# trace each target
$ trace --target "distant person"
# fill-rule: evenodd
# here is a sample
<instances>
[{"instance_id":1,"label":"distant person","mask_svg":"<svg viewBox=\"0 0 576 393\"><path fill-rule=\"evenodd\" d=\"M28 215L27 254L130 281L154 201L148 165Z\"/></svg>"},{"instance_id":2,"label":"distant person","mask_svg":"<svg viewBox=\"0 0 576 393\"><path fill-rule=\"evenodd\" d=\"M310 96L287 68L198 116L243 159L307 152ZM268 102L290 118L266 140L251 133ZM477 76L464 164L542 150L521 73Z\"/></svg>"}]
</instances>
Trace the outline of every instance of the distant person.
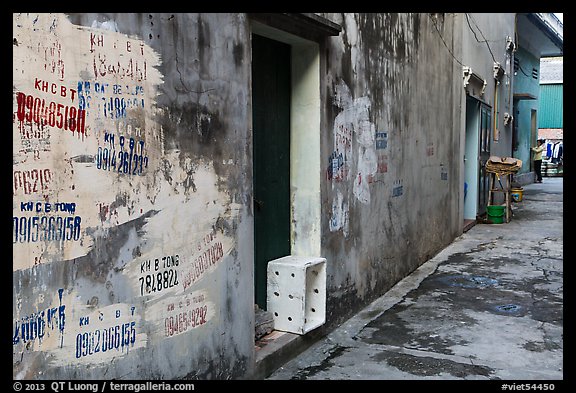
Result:
<instances>
[{"instance_id":1,"label":"distant person","mask_svg":"<svg viewBox=\"0 0 576 393\"><path fill-rule=\"evenodd\" d=\"M533 163L534 161L534 168L537 176L536 183L542 183L542 175L541 171L542 165L542 153L544 149L544 145L545 141L544 139L540 139L537 141L537 145L536 147L532 147L531 150L535 153L534 156Z\"/></svg>"}]
</instances>

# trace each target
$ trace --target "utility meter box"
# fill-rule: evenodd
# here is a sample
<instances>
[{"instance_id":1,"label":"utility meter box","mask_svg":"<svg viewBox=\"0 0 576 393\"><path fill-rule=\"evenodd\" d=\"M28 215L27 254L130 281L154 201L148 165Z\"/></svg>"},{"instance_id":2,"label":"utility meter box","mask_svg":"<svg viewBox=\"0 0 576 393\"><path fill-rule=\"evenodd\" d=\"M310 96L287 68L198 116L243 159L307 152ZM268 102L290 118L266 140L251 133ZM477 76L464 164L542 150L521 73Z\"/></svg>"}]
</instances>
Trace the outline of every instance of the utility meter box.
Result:
<instances>
[{"instance_id":1,"label":"utility meter box","mask_svg":"<svg viewBox=\"0 0 576 393\"><path fill-rule=\"evenodd\" d=\"M270 261L267 267L267 311L272 312L274 323L274 329L302 335L324 324L326 312L326 259L321 257L295 256L291 255Z\"/></svg>"}]
</instances>

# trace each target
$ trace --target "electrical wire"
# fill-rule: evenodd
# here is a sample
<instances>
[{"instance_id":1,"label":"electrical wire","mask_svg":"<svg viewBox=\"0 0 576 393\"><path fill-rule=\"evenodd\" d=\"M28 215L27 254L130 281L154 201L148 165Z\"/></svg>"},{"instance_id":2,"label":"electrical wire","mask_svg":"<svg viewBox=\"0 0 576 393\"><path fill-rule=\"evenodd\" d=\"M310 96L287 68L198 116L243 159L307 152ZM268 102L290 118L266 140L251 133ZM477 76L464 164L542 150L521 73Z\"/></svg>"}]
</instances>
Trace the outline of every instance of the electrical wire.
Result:
<instances>
[{"instance_id":1,"label":"electrical wire","mask_svg":"<svg viewBox=\"0 0 576 393\"><path fill-rule=\"evenodd\" d=\"M494 62L494 63L498 63L497 62L489 44L481 29L479 27L474 18L467 13L465 13L466 18L468 26L474 35L475 38L478 43L480 43L484 42L486 45L491 55ZM475 31L471 27L469 17L473 21L476 27L484 39L484 41L480 41L477 36Z\"/></svg>"},{"instance_id":2,"label":"electrical wire","mask_svg":"<svg viewBox=\"0 0 576 393\"><path fill-rule=\"evenodd\" d=\"M532 76L526 73L523 69L520 64L520 60L518 60L518 67L523 74L527 77L532 78Z\"/></svg>"},{"instance_id":3,"label":"electrical wire","mask_svg":"<svg viewBox=\"0 0 576 393\"><path fill-rule=\"evenodd\" d=\"M445 41L437 25L435 20L432 18L430 14L428 14L429 19L431 20L438 34L444 45L447 49L450 54L457 63L464 67L465 65L459 60L455 57L452 51L448 46Z\"/></svg>"},{"instance_id":4,"label":"electrical wire","mask_svg":"<svg viewBox=\"0 0 576 393\"><path fill-rule=\"evenodd\" d=\"M497 62L488 41L480 28L474 18L466 13L464 13L469 28L473 34L475 38L478 43L485 43L495 64ZM428 14L429 19L433 22L435 28L444 45L447 49L455 61L462 66L465 66L461 61L456 58L451 50L448 46L443 37L439 29L435 20ZM481 35L484 40L480 40L472 27L470 23L470 19L471 19ZM518 67L523 74L528 77L531 77L531 75L527 74L523 68L521 67L518 61ZM517 32L515 27L515 34L517 37ZM515 17L515 24L517 23L516 16ZM495 42L498 40L492 40Z\"/></svg>"}]
</instances>

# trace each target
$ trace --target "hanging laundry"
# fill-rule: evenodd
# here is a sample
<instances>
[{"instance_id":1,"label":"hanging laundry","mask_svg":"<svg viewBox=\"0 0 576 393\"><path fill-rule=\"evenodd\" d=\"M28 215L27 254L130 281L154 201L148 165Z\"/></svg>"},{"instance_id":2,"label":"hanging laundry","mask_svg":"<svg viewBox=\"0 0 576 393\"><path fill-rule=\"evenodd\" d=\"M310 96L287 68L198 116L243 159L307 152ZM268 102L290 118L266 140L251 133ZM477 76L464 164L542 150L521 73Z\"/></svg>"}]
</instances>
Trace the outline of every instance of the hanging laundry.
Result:
<instances>
[{"instance_id":1,"label":"hanging laundry","mask_svg":"<svg viewBox=\"0 0 576 393\"><path fill-rule=\"evenodd\" d=\"M552 157L553 145L553 143L551 142L547 142L546 147L546 157L548 158Z\"/></svg>"},{"instance_id":2,"label":"hanging laundry","mask_svg":"<svg viewBox=\"0 0 576 393\"><path fill-rule=\"evenodd\" d=\"M552 160L550 160L554 163L558 163L559 162L562 155L562 149L563 151L562 142L556 142L553 147L552 156Z\"/></svg>"}]
</instances>

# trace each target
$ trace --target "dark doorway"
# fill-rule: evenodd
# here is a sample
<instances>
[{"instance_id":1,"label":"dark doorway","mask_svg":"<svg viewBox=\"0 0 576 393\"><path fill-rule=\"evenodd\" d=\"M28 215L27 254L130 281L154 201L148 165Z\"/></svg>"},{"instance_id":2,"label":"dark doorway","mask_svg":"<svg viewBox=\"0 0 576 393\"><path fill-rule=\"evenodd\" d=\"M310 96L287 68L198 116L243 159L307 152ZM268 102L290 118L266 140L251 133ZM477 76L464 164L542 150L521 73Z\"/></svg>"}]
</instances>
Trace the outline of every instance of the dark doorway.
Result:
<instances>
[{"instance_id":1,"label":"dark doorway","mask_svg":"<svg viewBox=\"0 0 576 393\"><path fill-rule=\"evenodd\" d=\"M492 128L491 108L484 104L480 104L480 131L479 154L479 187L478 210L478 215L480 216L486 214L488 202L489 188L489 176L485 168L487 162L490 156L490 143Z\"/></svg>"},{"instance_id":2,"label":"dark doorway","mask_svg":"<svg viewBox=\"0 0 576 393\"><path fill-rule=\"evenodd\" d=\"M291 251L290 242L290 141L291 49L290 45L257 35L252 35L252 97L253 131L253 165L254 213L255 303L262 309L266 310L267 263L271 260L288 255Z\"/></svg>"}]
</instances>

